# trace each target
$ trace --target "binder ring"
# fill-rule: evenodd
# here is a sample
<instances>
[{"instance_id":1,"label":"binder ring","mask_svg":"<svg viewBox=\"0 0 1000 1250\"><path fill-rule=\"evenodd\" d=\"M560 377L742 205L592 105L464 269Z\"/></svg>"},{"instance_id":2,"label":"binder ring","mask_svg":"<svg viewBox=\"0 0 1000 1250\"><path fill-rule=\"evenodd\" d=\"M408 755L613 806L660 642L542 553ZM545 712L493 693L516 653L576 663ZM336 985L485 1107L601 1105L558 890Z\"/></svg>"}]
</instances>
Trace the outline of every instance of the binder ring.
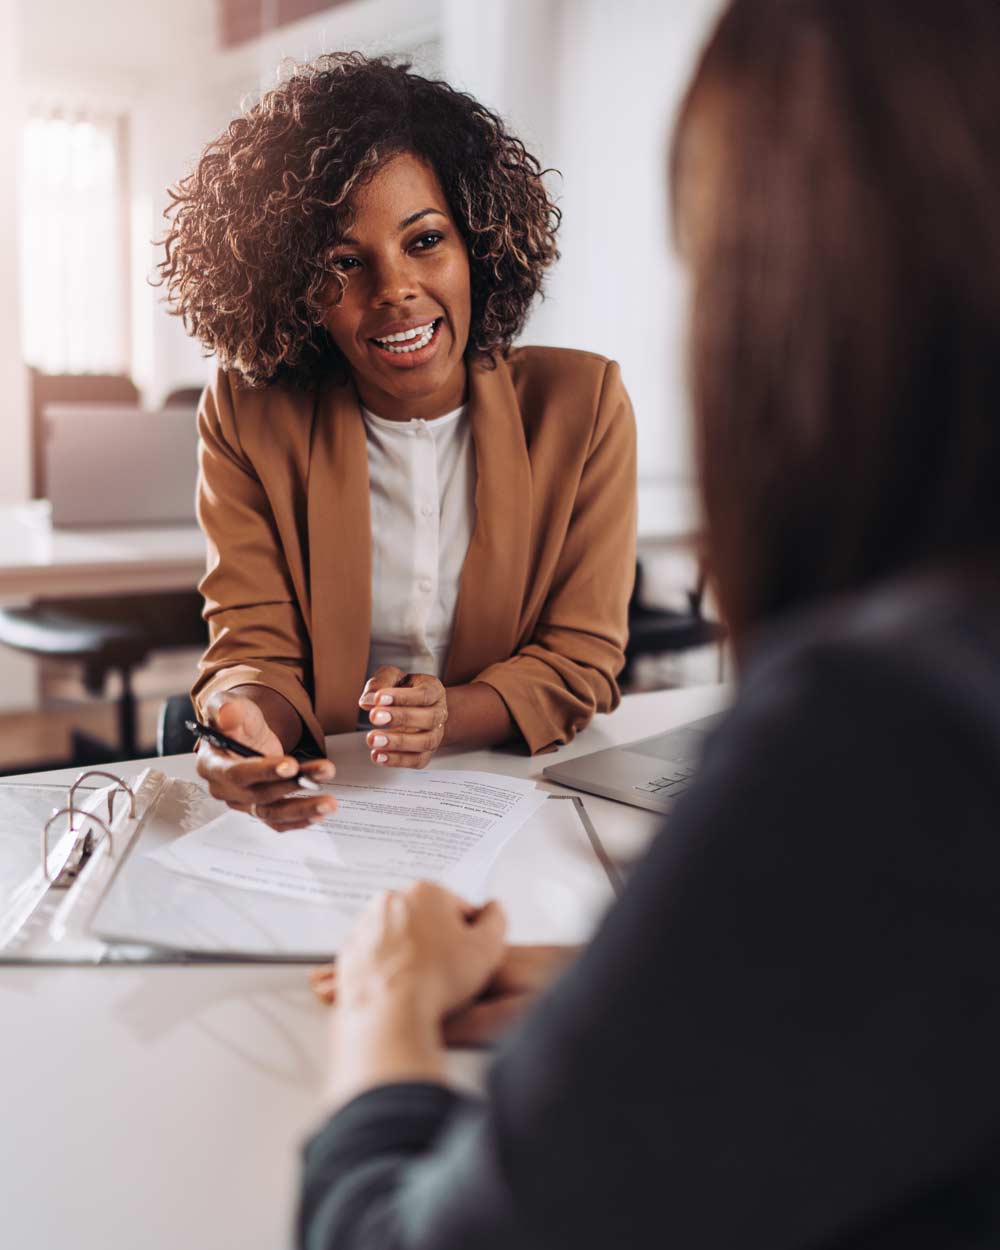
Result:
<instances>
[{"instance_id":1,"label":"binder ring","mask_svg":"<svg viewBox=\"0 0 1000 1250\"><path fill-rule=\"evenodd\" d=\"M51 876L48 869L48 859L49 849L48 840L49 830L53 822L61 816L69 816L69 832L76 832L73 824L74 816L78 814L86 820L92 821L100 826L107 838L109 853L113 853L112 833L105 821L95 814L67 807L54 810L42 829L42 870L47 882L51 885L57 884L78 845L81 850L82 858L86 858L93 850L93 838L89 829L81 840L75 843L56 877Z\"/></svg>"},{"instance_id":2,"label":"binder ring","mask_svg":"<svg viewBox=\"0 0 1000 1250\"><path fill-rule=\"evenodd\" d=\"M93 777L101 777L116 783L116 788L108 791L108 822L112 821L114 814L114 799L118 793L123 792L129 796L130 803L129 818L134 820L135 814L135 795L133 790L126 782L116 775L107 771L98 769L90 769L78 775L69 791L68 808L71 818L75 810L74 798L77 788L87 779Z\"/></svg>"}]
</instances>

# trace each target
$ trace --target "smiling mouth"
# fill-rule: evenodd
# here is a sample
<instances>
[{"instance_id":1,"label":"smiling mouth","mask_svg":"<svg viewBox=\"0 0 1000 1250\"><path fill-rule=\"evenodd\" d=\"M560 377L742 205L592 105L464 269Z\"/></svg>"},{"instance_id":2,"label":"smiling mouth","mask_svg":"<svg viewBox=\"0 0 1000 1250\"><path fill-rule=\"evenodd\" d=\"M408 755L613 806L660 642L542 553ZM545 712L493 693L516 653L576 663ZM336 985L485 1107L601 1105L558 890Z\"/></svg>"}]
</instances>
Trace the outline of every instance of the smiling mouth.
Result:
<instances>
[{"instance_id":1,"label":"smiling mouth","mask_svg":"<svg viewBox=\"0 0 1000 1250\"><path fill-rule=\"evenodd\" d=\"M435 337L444 318L436 318L424 325L411 330L390 335L383 338L372 338L370 341L381 350L394 356L404 356L421 350L429 345Z\"/></svg>"}]
</instances>

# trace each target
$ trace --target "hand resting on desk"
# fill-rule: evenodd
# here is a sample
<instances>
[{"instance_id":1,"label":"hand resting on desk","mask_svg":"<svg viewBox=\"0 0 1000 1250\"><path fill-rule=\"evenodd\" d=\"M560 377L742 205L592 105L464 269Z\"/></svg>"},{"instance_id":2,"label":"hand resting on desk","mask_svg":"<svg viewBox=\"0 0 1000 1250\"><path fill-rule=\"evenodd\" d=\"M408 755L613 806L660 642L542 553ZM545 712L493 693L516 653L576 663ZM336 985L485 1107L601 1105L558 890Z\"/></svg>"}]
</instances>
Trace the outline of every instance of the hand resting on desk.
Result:
<instances>
[{"instance_id":1,"label":"hand resting on desk","mask_svg":"<svg viewBox=\"0 0 1000 1250\"><path fill-rule=\"evenodd\" d=\"M578 947L547 945L512 945L505 948L501 963L479 998L447 1017L443 1024L444 1042L452 1046L487 1046L495 1042L526 1013L536 1000L563 972L578 954ZM313 991L323 1003L334 1004L337 991L337 967L332 962L314 970L309 976Z\"/></svg>"},{"instance_id":2,"label":"hand resting on desk","mask_svg":"<svg viewBox=\"0 0 1000 1250\"><path fill-rule=\"evenodd\" d=\"M370 1087L396 1081L443 1081L445 1077L441 1022L476 999L490 982L503 958L506 917L495 900L477 908L437 884L421 881L401 890L390 891L373 897L355 923L338 957L336 1004L331 1014L331 1066L328 1093L332 1106L339 1106Z\"/></svg>"},{"instance_id":3,"label":"hand resting on desk","mask_svg":"<svg viewBox=\"0 0 1000 1250\"><path fill-rule=\"evenodd\" d=\"M285 703L281 696L263 687L254 687L254 699L232 691L216 694L203 710L208 722L230 737L261 753L264 758L245 758L212 746L205 738L199 741L197 771L206 780L211 795L236 810L252 814L275 830L282 831L305 827L329 814L336 806L336 800L329 794L296 795L295 778L301 773L318 782L330 782L336 773L333 764L325 759L300 762L287 754L282 738L266 718L268 696ZM271 719L280 721L282 709L277 703ZM287 726L281 726L287 741L295 731Z\"/></svg>"}]
</instances>

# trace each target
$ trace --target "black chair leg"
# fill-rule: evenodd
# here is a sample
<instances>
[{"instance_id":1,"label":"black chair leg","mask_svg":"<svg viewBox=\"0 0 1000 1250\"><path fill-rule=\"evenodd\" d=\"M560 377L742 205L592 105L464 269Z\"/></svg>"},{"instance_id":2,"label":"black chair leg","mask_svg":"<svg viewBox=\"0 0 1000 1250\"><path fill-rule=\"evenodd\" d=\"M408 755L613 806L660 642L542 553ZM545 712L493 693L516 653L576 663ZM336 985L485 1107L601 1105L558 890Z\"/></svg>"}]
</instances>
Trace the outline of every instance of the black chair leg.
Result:
<instances>
[{"instance_id":1,"label":"black chair leg","mask_svg":"<svg viewBox=\"0 0 1000 1250\"><path fill-rule=\"evenodd\" d=\"M70 740L70 759L61 764L53 764L52 767L87 767L116 762L121 757L102 740L82 730L73 730Z\"/></svg>"},{"instance_id":2,"label":"black chair leg","mask_svg":"<svg viewBox=\"0 0 1000 1250\"><path fill-rule=\"evenodd\" d=\"M118 743L122 759L131 759L138 755L136 730L137 724L137 711L136 700L132 685L132 672L130 667L124 666L121 669L122 690L118 701Z\"/></svg>"}]
</instances>

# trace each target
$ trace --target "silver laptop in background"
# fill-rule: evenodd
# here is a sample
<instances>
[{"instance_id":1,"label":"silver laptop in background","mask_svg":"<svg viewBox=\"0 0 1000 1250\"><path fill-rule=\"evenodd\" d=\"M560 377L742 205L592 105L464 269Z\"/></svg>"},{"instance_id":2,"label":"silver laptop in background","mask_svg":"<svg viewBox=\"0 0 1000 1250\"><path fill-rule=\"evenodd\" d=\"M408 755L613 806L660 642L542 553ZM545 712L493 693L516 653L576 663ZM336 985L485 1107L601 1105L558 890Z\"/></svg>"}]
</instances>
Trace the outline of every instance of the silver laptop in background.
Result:
<instances>
[{"instance_id":1,"label":"silver laptop in background","mask_svg":"<svg viewBox=\"0 0 1000 1250\"><path fill-rule=\"evenodd\" d=\"M51 503L51 523L59 527L110 526L141 526L194 523L198 441L195 411L189 407L147 411L131 404L52 404L43 409L45 491Z\"/></svg>"},{"instance_id":2,"label":"silver laptop in background","mask_svg":"<svg viewBox=\"0 0 1000 1250\"><path fill-rule=\"evenodd\" d=\"M698 763L706 734L718 723L723 713L717 713L663 733L620 746L609 748L545 767L542 772L545 778L558 784L660 813L667 813L689 783Z\"/></svg>"}]
</instances>

